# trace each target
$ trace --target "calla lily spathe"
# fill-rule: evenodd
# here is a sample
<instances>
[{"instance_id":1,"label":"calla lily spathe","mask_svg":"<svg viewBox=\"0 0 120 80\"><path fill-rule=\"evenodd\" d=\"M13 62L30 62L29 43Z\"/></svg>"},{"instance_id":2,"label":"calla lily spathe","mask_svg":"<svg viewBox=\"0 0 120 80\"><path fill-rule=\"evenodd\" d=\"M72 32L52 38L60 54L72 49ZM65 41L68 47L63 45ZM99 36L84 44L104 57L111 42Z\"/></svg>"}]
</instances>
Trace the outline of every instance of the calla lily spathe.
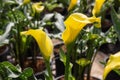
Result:
<instances>
[{"instance_id":1,"label":"calla lily spathe","mask_svg":"<svg viewBox=\"0 0 120 80\"><path fill-rule=\"evenodd\" d=\"M69 43L73 42L79 33L83 28L85 26L88 24L96 22L99 22L100 25L100 18L92 17L90 17L90 18L83 14L79 13L74 13L70 15L64 23L65 23L66 29L62 34L62 39L63 39L65 44L69 44Z\"/></svg>"},{"instance_id":2,"label":"calla lily spathe","mask_svg":"<svg viewBox=\"0 0 120 80\"><path fill-rule=\"evenodd\" d=\"M110 71L116 69L120 69L120 52L119 52L115 54L110 56L110 57L108 61L104 70L103 76L103 80L105 80L106 77Z\"/></svg>"},{"instance_id":3,"label":"calla lily spathe","mask_svg":"<svg viewBox=\"0 0 120 80\"><path fill-rule=\"evenodd\" d=\"M21 33L27 35L31 35L36 41L42 53L43 57L47 60L48 60L53 52L53 45L51 40L47 35L47 34L40 29L33 30L31 29L29 30Z\"/></svg>"},{"instance_id":4,"label":"calla lily spathe","mask_svg":"<svg viewBox=\"0 0 120 80\"><path fill-rule=\"evenodd\" d=\"M44 9L44 7L42 2L37 2L39 3L33 3L32 7L33 11L33 16L35 13L39 13L43 11Z\"/></svg>"},{"instance_id":5,"label":"calla lily spathe","mask_svg":"<svg viewBox=\"0 0 120 80\"><path fill-rule=\"evenodd\" d=\"M74 13L70 15L64 23L66 27L66 29L62 34L62 39L63 39L65 44L69 44L69 43L73 42L79 33L83 28L85 26L90 23L96 22L94 21L100 22L100 18L96 18L95 16L95 18L91 17L89 19L86 15L79 13Z\"/></svg>"},{"instance_id":6,"label":"calla lily spathe","mask_svg":"<svg viewBox=\"0 0 120 80\"><path fill-rule=\"evenodd\" d=\"M64 23L66 27L65 31L62 33L62 38L65 44L67 45L75 40L78 35L83 28L84 27L88 24L96 22L97 24L96 28L97 27L100 27L101 25L101 19L96 17L94 14L96 14L96 11L98 12L99 11L95 9L98 9L98 8L94 8L93 11L94 9L93 14L93 16L92 17L88 17L85 15L81 13L74 13L69 16ZM96 0L96 1L95 5L101 2L101 0ZM99 10L100 10L103 3L102 2L100 8L99 6Z\"/></svg>"},{"instance_id":7,"label":"calla lily spathe","mask_svg":"<svg viewBox=\"0 0 120 80\"><path fill-rule=\"evenodd\" d=\"M68 6L68 11L72 9L77 3L78 0L71 0L70 3L69 8Z\"/></svg>"},{"instance_id":8,"label":"calla lily spathe","mask_svg":"<svg viewBox=\"0 0 120 80\"><path fill-rule=\"evenodd\" d=\"M94 16L100 12L102 6L105 1L106 0L96 0L94 7L92 11L93 16Z\"/></svg>"}]
</instances>

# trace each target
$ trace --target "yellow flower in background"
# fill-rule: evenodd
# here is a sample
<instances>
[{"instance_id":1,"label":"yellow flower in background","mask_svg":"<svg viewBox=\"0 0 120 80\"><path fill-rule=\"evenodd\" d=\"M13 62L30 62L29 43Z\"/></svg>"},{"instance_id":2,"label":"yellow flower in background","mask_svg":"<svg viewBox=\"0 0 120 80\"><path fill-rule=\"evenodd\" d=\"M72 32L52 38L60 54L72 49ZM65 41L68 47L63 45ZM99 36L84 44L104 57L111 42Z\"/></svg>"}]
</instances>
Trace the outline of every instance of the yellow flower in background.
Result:
<instances>
[{"instance_id":1,"label":"yellow flower in background","mask_svg":"<svg viewBox=\"0 0 120 80\"><path fill-rule=\"evenodd\" d=\"M68 6L68 11L72 9L77 3L77 0L71 0L70 3L69 8Z\"/></svg>"},{"instance_id":2,"label":"yellow flower in background","mask_svg":"<svg viewBox=\"0 0 120 80\"><path fill-rule=\"evenodd\" d=\"M95 3L94 7L92 11L93 16L94 16L100 12L102 6L105 1L106 0L96 0Z\"/></svg>"},{"instance_id":3,"label":"yellow flower in background","mask_svg":"<svg viewBox=\"0 0 120 80\"><path fill-rule=\"evenodd\" d=\"M40 29L32 30L32 29L21 33L27 35L31 35L36 41L42 53L43 57L47 60L48 60L53 52L53 45L51 40L47 35L47 34Z\"/></svg>"},{"instance_id":4,"label":"yellow flower in background","mask_svg":"<svg viewBox=\"0 0 120 80\"><path fill-rule=\"evenodd\" d=\"M98 22L100 22L100 18L92 17L90 17L90 18L85 15L81 13L74 13L72 14L68 17L64 23L66 27L66 29L62 34L62 38L64 42L66 45L74 41L80 32L83 28L85 26L88 24L96 22L100 23Z\"/></svg>"},{"instance_id":5,"label":"yellow flower in background","mask_svg":"<svg viewBox=\"0 0 120 80\"><path fill-rule=\"evenodd\" d=\"M120 69L120 52L119 52L115 54L110 56L110 57L108 61L104 70L103 76L103 80L105 80L105 79L110 71L114 69Z\"/></svg>"},{"instance_id":6,"label":"yellow flower in background","mask_svg":"<svg viewBox=\"0 0 120 80\"><path fill-rule=\"evenodd\" d=\"M31 0L23 0L23 4L27 4L30 3Z\"/></svg>"},{"instance_id":7,"label":"yellow flower in background","mask_svg":"<svg viewBox=\"0 0 120 80\"><path fill-rule=\"evenodd\" d=\"M44 9L44 7L42 2L37 2L39 3L33 3L32 8L33 12L33 16L35 13L39 13L43 11Z\"/></svg>"}]
</instances>

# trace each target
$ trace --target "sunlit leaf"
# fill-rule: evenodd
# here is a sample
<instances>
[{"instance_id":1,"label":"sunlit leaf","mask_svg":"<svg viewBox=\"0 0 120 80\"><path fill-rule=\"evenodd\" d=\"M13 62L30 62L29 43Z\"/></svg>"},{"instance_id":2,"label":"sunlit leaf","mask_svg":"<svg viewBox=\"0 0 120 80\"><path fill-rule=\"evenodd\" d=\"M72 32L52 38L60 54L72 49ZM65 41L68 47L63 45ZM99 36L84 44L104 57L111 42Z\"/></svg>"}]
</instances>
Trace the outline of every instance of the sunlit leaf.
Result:
<instances>
[{"instance_id":1,"label":"sunlit leaf","mask_svg":"<svg viewBox=\"0 0 120 80\"><path fill-rule=\"evenodd\" d=\"M8 41L7 37L8 37L11 30L14 25L14 23L10 23L6 26L6 30L4 34L0 35L0 46L4 45L2 44L8 43Z\"/></svg>"}]
</instances>

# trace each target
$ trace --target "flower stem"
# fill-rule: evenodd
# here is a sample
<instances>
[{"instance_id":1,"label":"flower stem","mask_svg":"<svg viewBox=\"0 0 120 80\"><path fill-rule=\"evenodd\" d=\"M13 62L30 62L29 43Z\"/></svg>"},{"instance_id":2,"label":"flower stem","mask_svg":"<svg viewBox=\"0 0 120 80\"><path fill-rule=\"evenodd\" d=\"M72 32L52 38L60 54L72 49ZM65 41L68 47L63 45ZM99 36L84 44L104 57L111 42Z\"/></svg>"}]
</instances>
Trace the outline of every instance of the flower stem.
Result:
<instances>
[{"instance_id":1,"label":"flower stem","mask_svg":"<svg viewBox=\"0 0 120 80\"><path fill-rule=\"evenodd\" d=\"M65 71L65 80L70 80L68 78L70 73L70 69L69 71L70 67L70 58L71 48L69 47L67 47L67 54L66 58Z\"/></svg>"},{"instance_id":2,"label":"flower stem","mask_svg":"<svg viewBox=\"0 0 120 80\"><path fill-rule=\"evenodd\" d=\"M70 63L70 53L67 53L66 63L65 70L65 80L68 80L69 71Z\"/></svg>"},{"instance_id":3,"label":"flower stem","mask_svg":"<svg viewBox=\"0 0 120 80\"><path fill-rule=\"evenodd\" d=\"M51 69L49 60L45 60L46 66L48 72L49 78L49 80L53 80Z\"/></svg>"},{"instance_id":4,"label":"flower stem","mask_svg":"<svg viewBox=\"0 0 120 80\"><path fill-rule=\"evenodd\" d=\"M77 77L77 80L84 80L84 75L85 67L79 66L79 77Z\"/></svg>"}]
</instances>

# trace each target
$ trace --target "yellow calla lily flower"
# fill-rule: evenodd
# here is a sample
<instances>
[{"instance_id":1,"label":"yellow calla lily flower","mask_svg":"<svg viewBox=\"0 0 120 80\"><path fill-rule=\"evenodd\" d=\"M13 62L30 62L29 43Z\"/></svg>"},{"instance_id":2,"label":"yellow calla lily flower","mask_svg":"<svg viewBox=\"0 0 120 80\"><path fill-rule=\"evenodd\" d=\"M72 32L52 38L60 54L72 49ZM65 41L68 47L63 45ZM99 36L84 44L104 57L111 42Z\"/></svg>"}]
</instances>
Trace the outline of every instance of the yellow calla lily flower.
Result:
<instances>
[{"instance_id":1,"label":"yellow calla lily flower","mask_svg":"<svg viewBox=\"0 0 120 80\"><path fill-rule=\"evenodd\" d=\"M104 70L103 76L103 80L105 80L106 77L111 70L116 69L120 69L120 52L119 52L115 54L110 56L109 60L108 61Z\"/></svg>"},{"instance_id":2,"label":"yellow calla lily flower","mask_svg":"<svg viewBox=\"0 0 120 80\"><path fill-rule=\"evenodd\" d=\"M39 13L43 11L44 9L44 5L43 7L42 2L37 2L39 3L33 3L32 7L33 11L33 16L35 13Z\"/></svg>"},{"instance_id":3,"label":"yellow calla lily flower","mask_svg":"<svg viewBox=\"0 0 120 80\"><path fill-rule=\"evenodd\" d=\"M31 0L23 0L23 4L31 3L30 2Z\"/></svg>"},{"instance_id":4,"label":"yellow calla lily flower","mask_svg":"<svg viewBox=\"0 0 120 80\"><path fill-rule=\"evenodd\" d=\"M79 33L83 28L85 26L90 23L99 22L100 22L100 18L92 17L90 17L90 18L85 15L81 13L74 13L70 15L64 23L66 27L66 29L62 34L62 38L64 42L66 45L74 41L78 35Z\"/></svg>"},{"instance_id":5,"label":"yellow calla lily flower","mask_svg":"<svg viewBox=\"0 0 120 80\"><path fill-rule=\"evenodd\" d=\"M44 58L47 60L48 60L53 52L53 45L51 39L47 36L45 32L44 33L41 29L32 30L32 29L21 33L27 35L31 35L36 41L42 53Z\"/></svg>"},{"instance_id":6,"label":"yellow calla lily flower","mask_svg":"<svg viewBox=\"0 0 120 80\"><path fill-rule=\"evenodd\" d=\"M77 0L71 0L70 4L68 8L68 11L72 9L77 3Z\"/></svg>"},{"instance_id":7,"label":"yellow calla lily flower","mask_svg":"<svg viewBox=\"0 0 120 80\"><path fill-rule=\"evenodd\" d=\"M92 12L93 16L92 17L88 17L85 15L81 13L74 13L69 16L64 23L66 27L66 29L62 34L62 38L64 42L66 45L74 41L78 35L79 33L83 28L85 26L90 23L92 23L96 22L98 23L94 25L99 28L101 27L101 19L96 17L95 14L99 13L103 3L106 1L104 0L96 0L95 5ZM74 4L78 1L76 0L71 0L71 3L68 9L71 9L74 5L72 4Z\"/></svg>"},{"instance_id":8,"label":"yellow calla lily flower","mask_svg":"<svg viewBox=\"0 0 120 80\"><path fill-rule=\"evenodd\" d=\"M94 7L92 11L93 16L94 16L100 12L102 6L105 1L106 0L96 0L95 3Z\"/></svg>"}]
</instances>

